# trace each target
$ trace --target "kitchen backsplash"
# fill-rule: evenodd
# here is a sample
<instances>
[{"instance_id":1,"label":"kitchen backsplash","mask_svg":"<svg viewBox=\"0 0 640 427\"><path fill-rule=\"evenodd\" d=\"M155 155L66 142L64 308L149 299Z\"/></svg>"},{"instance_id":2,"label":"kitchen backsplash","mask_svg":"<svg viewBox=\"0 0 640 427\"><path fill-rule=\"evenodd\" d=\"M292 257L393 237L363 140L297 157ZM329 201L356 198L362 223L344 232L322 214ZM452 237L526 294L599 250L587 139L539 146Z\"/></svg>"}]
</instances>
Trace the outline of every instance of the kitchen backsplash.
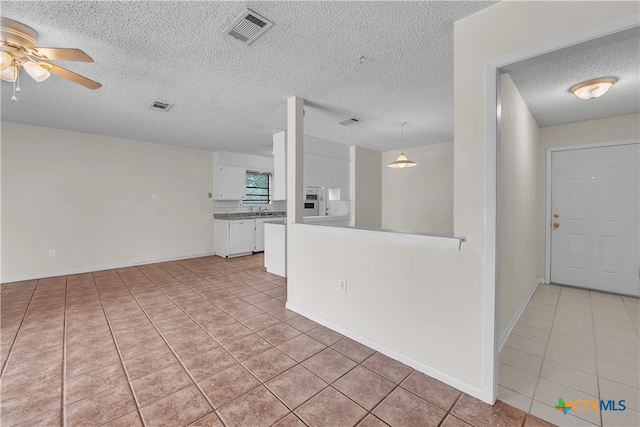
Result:
<instances>
[{"instance_id":1,"label":"kitchen backsplash","mask_svg":"<svg viewBox=\"0 0 640 427\"><path fill-rule=\"evenodd\" d=\"M221 213L244 213L257 212L261 208L274 212L286 211L286 200L279 201L275 201L268 205L264 205L260 204L256 205L244 205L239 201L224 201L218 200L214 202L214 213L218 214Z\"/></svg>"}]
</instances>

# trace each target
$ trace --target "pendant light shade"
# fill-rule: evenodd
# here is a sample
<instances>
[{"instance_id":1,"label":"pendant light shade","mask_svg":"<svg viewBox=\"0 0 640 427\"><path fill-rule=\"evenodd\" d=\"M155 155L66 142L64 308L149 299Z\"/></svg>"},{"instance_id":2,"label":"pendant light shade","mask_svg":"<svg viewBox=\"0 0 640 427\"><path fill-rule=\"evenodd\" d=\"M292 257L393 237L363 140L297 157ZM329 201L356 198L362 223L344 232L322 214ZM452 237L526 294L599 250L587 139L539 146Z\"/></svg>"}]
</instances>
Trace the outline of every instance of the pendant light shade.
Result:
<instances>
[{"instance_id":1,"label":"pendant light shade","mask_svg":"<svg viewBox=\"0 0 640 427\"><path fill-rule=\"evenodd\" d=\"M45 80L50 77L50 72L38 64L30 61L25 61L22 65L26 72L37 82L41 82Z\"/></svg>"},{"instance_id":2,"label":"pendant light shade","mask_svg":"<svg viewBox=\"0 0 640 427\"><path fill-rule=\"evenodd\" d=\"M410 160L409 160L402 152L394 162L388 164L388 167L393 168L398 168L413 167L417 165L417 163Z\"/></svg>"},{"instance_id":3,"label":"pendant light shade","mask_svg":"<svg viewBox=\"0 0 640 427\"><path fill-rule=\"evenodd\" d=\"M18 67L16 66L9 66L5 68L0 72L0 78L5 81L10 82L15 82L18 74Z\"/></svg>"},{"instance_id":4,"label":"pendant light shade","mask_svg":"<svg viewBox=\"0 0 640 427\"><path fill-rule=\"evenodd\" d=\"M403 126L407 123L405 122L400 123L401 127L401 153L394 162L389 163L387 166L391 168L407 168L416 166L417 164L416 162L409 160L403 152Z\"/></svg>"},{"instance_id":5,"label":"pendant light shade","mask_svg":"<svg viewBox=\"0 0 640 427\"><path fill-rule=\"evenodd\" d=\"M4 71L7 67L11 66L13 60L11 56L9 53L2 51L4 52L0 52L0 71Z\"/></svg>"}]
</instances>

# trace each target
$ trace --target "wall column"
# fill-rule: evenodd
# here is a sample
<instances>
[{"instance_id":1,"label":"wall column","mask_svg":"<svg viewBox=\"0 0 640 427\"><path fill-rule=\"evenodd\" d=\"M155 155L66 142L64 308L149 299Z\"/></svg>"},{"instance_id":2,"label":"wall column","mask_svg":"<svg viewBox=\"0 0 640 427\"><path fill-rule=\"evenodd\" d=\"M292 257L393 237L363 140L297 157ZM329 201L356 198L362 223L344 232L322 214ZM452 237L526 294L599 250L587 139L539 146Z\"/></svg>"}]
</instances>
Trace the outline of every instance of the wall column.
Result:
<instances>
[{"instance_id":1,"label":"wall column","mask_svg":"<svg viewBox=\"0 0 640 427\"><path fill-rule=\"evenodd\" d=\"M287 158L287 223L290 224L295 222L302 223L303 219L303 214L302 201L304 197L304 192L303 169L304 165L303 122L303 110L304 100L299 97L295 96L288 99L287 104L287 148L286 152Z\"/></svg>"}]
</instances>

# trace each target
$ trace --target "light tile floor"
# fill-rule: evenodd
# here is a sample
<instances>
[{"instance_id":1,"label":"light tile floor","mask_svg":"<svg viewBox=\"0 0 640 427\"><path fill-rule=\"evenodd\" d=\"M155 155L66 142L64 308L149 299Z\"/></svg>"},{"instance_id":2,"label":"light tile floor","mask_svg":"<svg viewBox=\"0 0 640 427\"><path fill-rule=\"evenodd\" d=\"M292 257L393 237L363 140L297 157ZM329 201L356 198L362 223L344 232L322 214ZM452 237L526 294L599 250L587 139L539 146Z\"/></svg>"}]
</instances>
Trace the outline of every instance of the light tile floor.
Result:
<instances>
[{"instance_id":1,"label":"light tile floor","mask_svg":"<svg viewBox=\"0 0 640 427\"><path fill-rule=\"evenodd\" d=\"M640 426L639 397L640 344L639 339L640 308L639 299L567 287L544 284L538 287L502 350L500 354L499 379L499 399L545 420L559 425L580 426ZM554 408L561 396L566 402L578 399L597 400L626 400L626 411L581 411L571 410L565 415Z\"/></svg>"},{"instance_id":2,"label":"light tile floor","mask_svg":"<svg viewBox=\"0 0 640 427\"><path fill-rule=\"evenodd\" d=\"M505 403L490 406L286 309L286 280L264 272L262 254L228 260L208 257L1 285L1 426L40 426L141 426L321 426L325 427L372 426L441 426L445 427L484 426L545 426L549 424Z\"/></svg>"}]
</instances>

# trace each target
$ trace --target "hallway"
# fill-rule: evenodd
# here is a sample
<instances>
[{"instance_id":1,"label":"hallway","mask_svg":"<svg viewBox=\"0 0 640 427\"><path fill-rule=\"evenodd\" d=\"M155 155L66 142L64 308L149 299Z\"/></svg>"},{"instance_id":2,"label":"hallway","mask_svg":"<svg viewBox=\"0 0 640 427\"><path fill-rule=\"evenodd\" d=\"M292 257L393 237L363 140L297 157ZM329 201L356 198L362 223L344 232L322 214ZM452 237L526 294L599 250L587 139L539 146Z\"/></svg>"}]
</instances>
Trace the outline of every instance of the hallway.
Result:
<instances>
[{"instance_id":1,"label":"hallway","mask_svg":"<svg viewBox=\"0 0 640 427\"><path fill-rule=\"evenodd\" d=\"M524 411L559 425L582 426L640 426L639 401L640 366L639 333L640 311L639 300L635 298L554 285L543 284L538 287L500 353L499 378L499 399ZM622 411L587 411L576 408L565 414L554 408L560 398L570 402L580 399L625 401L626 409Z\"/></svg>"}]
</instances>

